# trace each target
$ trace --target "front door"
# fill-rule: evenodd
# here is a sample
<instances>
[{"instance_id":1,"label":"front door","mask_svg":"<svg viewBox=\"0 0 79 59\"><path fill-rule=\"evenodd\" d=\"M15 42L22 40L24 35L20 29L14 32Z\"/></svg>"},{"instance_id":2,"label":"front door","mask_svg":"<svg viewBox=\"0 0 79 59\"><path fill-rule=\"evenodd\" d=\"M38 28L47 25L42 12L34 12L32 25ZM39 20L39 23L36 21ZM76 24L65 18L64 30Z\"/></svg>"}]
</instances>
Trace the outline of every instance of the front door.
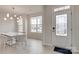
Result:
<instances>
[{"instance_id":1,"label":"front door","mask_svg":"<svg viewBox=\"0 0 79 59\"><path fill-rule=\"evenodd\" d=\"M54 46L64 48L71 49L71 12L70 8L66 9L65 10L66 7L66 6L62 8L61 6L59 10L53 10L53 31L54 39L53 37L52 35L53 43ZM67 5L67 7L68 7L68 6Z\"/></svg>"}]
</instances>

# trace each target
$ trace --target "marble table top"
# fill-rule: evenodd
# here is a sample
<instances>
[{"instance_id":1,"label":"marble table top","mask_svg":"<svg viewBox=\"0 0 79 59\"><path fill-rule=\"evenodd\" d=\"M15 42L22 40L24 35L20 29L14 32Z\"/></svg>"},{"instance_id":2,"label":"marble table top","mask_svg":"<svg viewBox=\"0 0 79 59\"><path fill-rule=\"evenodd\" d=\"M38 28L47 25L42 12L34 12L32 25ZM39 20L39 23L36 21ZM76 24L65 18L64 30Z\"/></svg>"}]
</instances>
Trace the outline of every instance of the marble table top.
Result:
<instances>
[{"instance_id":1,"label":"marble table top","mask_svg":"<svg viewBox=\"0 0 79 59\"><path fill-rule=\"evenodd\" d=\"M24 33L12 32L4 32L6 33L1 33L2 35L11 36L15 36L26 35Z\"/></svg>"}]
</instances>

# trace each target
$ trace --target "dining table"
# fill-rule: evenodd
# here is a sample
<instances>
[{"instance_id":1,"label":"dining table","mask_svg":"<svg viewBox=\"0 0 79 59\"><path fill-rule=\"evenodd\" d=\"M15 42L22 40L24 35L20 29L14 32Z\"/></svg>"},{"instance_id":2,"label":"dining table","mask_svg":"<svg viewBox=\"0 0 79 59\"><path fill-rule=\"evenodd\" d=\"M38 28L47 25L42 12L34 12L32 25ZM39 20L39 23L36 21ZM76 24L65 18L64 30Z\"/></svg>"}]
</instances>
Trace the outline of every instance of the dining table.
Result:
<instances>
[{"instance_id":1,"label":"dining table","mask_svg":"<svg viewBox=\"0 0 79 59\"><path fill-rule=\"evenodd\" d=\"M22 43L20 42L25 43L26 43L26 35L27 34L23 33L18 32L20 33L16 32L5 32L0 34L9 38L9 41L11 41L11 45L18 43L16 42Z\"/></svg>"}]
</instances>

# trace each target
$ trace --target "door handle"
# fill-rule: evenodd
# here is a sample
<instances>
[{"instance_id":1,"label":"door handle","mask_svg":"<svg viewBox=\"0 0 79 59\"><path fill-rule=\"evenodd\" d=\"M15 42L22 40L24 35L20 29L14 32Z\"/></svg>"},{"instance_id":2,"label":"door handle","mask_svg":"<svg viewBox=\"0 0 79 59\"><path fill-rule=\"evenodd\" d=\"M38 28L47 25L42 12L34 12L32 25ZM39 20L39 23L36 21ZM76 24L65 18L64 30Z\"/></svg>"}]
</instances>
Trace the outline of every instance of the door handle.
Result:
<instances>
[{"instance_id":1,"label":"door handle","mask_svg":"<svg viewBox=\"0 0 79 59\"><path fill-rule=\"evenodd\" d=\"M54 27L53 27L52 28L54 33L56 28Z\"/></svg>"}]
</instances>

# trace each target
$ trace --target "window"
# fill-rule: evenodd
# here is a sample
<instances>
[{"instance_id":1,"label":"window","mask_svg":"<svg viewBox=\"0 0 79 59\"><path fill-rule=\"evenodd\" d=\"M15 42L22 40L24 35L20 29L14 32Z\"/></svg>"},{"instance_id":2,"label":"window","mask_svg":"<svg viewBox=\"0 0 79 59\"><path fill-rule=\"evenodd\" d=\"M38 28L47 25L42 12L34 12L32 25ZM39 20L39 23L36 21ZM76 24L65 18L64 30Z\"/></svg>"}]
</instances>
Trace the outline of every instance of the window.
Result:
<instances>
[{"instance_id":1,"label":"window","mask_svg":"<svg viewBox=\"0 0 79 59\"><path fill-rule=\"evenodd\" d=\"M36 17L32 17L31 20L31 32L42 32L42 16L38 16Z\"/></svg>"},{"instance_id":2,"label":"window","mask_svg":"<svg viewBox=\"0 0 79 59\"><path fill-rule=\"evenodd\" d=\"M17 22L18 28L18 32L23 32L23 21L22 17L18 18L17 17Z\"/></svg>"},{"instance_id":3,"label":"window","mask_svg":"<svg viewBox=\"0 0 79 59\"><path fill-rule=\"evenodd\" d=\"M60 15L56 15L56 35L63 36L67 36L67 14L64 14Z\"/></svg>"},{"instance_id":4,"label":"window","mask_svg":"<svg viewBox=\"0 0 79 59\"><path fill-rule=\"evenodd\" d=\"M70 9L70 6L66 6L62 7L56 8L55 7L54 12L65 10L68 9Z\"/></svg>"}]
</instances>

